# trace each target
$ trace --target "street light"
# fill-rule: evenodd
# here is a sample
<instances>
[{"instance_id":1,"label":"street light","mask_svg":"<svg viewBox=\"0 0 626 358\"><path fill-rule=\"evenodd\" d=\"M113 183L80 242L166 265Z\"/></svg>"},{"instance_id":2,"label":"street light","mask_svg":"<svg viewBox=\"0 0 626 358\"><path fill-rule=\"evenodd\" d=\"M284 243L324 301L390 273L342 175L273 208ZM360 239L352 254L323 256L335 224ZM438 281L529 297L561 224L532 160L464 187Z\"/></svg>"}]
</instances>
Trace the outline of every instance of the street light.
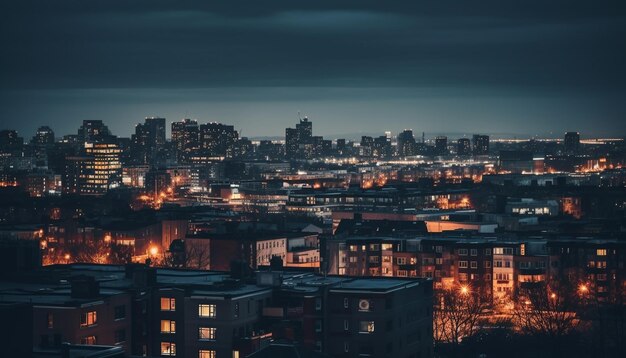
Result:
<instances>
[{"instance_id":1,"label":"street light","mask_svg":"<svg viewBox=\"0 0 626 358\"><path fill-rule=\"evenodd\" d=\"M159 251L157 246L151 246L149 250L150 255L152 256L156 256L158 254L158 250Z\"/></svg>"},{"instance_id":2,"label":"street light","mask_svg":"<svg viewBox=\"0 0 626 358\"><path fill-rule=\"evenodd\" d=\"M465 295L469 293L469 288L466 286L461 286L460 290L461 294Z\"/></svg>"},{"instance_id":3,"label":"street light","mask_svg":"<svg viewBox=\"0 0 626 358\"><path fill-rule=\"evenodd\" d=\"M589 290L588 286L585 284L580 284L578 289L581 294L586 294Z\"/></svg>"}]
</instances>

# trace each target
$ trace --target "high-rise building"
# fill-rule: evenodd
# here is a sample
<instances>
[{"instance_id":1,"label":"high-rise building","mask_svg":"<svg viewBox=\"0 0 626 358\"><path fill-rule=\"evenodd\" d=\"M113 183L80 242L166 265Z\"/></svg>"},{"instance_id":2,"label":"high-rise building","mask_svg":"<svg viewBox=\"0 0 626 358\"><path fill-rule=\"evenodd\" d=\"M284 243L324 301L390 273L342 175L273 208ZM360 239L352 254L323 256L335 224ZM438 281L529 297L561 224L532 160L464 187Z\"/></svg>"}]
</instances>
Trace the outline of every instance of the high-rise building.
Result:
<instances>
[{"instance_id":1,"label":"high-rise building","mask_svg":"<svg viewBox=\"0 0 626 358\"><path fill-rule=\"evenodd\" d=\"M448 145L448 140L446 136L437 136L435 139L435 150L438 155L444 155L448 154L447 143Z\"/></svg>"},{"instance_id":2,"label":"high-rise building","mask_svg":"<svg viewBox=\"0 0 626 358\"><path fill-rule=\"evenodd\" d=\"M293 158L297 157L299 144L299 135L297 129L293 128L286 128L285 133L285 153L288 158Z\"/></svg>"},{"instance_id":3,"label":"high-rise building","mask_svg":"<svg viewBox=\"0 0 626 358\"><path fill-rule=\"evenodd\" d=\"M380 136L374 139L373 143L372 152L372 156L379 158L387 158L391 157L392 153L391 140L390 136L384 135L386 136Z\"/></svg>"},{"instance_id":4,"label":"high-rise building","mask_svg":"<svg viewBox=\"0 0 626 358\"><path fill-rule=\"evenodd\" d=\"M473 145L473 154L476 155L487 155L489 152L489 136L487 135L482 135L474 134L472 139Z\"/></svg>"},{"instance_id":5,"label":"high-rise building","mask_svg":"<svg viewBox=\"0 0 626 358\"><path fill-rule=\"evenodd\" d=\"M199 147L199 128L197 120L189 119L184 119L181 121L171 123L171 129L172 141L176 148L178 160L181 160L185 155L198 149Z\"/></svg>"},{"instance_id":6,"label":"high-rise building","mask_svg":"<svg viewBox=\"0 0 626 358\"><path fill-rule=\"evenodd\" d=\"M457 155L462 156L470 155L471 153L471 143L470 139L466 138L461 138L457 140Z\"/></svg>"},{"instance_id":7,"label":"high-rise building","mask_svg":"<svg viewBox=\"0 0 626 358\"><path fill-rule=\"evenodd\" d=\"M78 130L77 137L80 144L87 142L100 142L109 140L112 135L107 126L100 120L84 120L82 126Z\"/></svg>"},{"instance_id":8,"label":"high-rise building","mask_svg":"<svg viewBox=\"0 0 626 358\"><path fill-rule=\"evenodd\" d=\"M362 156L368 157L372 156L372 152L374 144L374 140L373 137L369 136L362 136L360 144L359 153Z\"/></svg>"},{"instance_id":9,"label":"high-rise building","mask_svg":"<svg viewBox=\"0 0 626 358\"><path fill-rule=\"evenodd\" d=\"M199 143L200 149L210 156L223 157L232 157L233 153L233 147L238 138L238 132L234 130L234 126L211 122L209 123L200 125L199 132Z\"/></svg>"},{"instance_id":10,"label":"high-rise building","mask_svg":"<svg viewBox=\"0 0 626 358\"><path fill-rule=\"evenodd\" d=\"M19 137L17 131L13 130L0 130L0 150L5 151L21 150L24 142L23 138Z\"/></svg>"},{"instance_id":11,"label":"high-rise building","mask_svg":"<svg viewBox=\"0 0 626 358\"><path fill-rule=\"evenodd\" d=\"M306 117L299 121L294 128L286 128L285 135L285 150L287 158L310 158L319 154L323 151L322 146L329 146L323 142L323 137L319 136L312 136L312 122Z\"/></svg>"},{"instance_id":12,"label":"high-rise building","mask_svg":"<svg viewBox=\"0 0 626 358\"><path fill-rule=\"evenodd\" d=\"M135 133L131 138L131 157L136 164L146 164L155 165L158 158L159 152L163 150L165 143L165 118L151 117L146 117L144 123L137 124L135 128Z\"/></svg>"},{"instance_id":13,"label":"high-rise building","mask_svg":"<svg viewBox=\"0 0 626 358\"><path fill-rule=\"evenodd\" d=\"M341 138L336 140L336 151L339 156L346 154L346 139Z\"/></svg>"},{"instance_id":14,"label":"high-rise building","mask_svg":"<svg viewBox=\"0 0 626 358\"><path fill-rule=\"evenodd\" d=\"M398 156L404 157L405 156L410 156L415 155L416 142L411 129L406 129L398 134L397 143L397 148Z\"/></svg>"},{"instance_id":15,"label":"high-rise building","mask_svg":"<svg viewBox=\"0 0 626 358\"><path fill-rule=\"evenodd\" d=\"M63 181L63 189L64 193L68 193L84 195L103 195L109 190L120 186L121 182L122 172L120 158L121 151L118 145L114 143L106 143L98 142L94 143L86 142L84 148L84 155L68 157L66 159L66 166Z\"/></svg>"},{"instance_id":16,"label":"high-rise building","mask_svg":"<svg viewBox=\"0 0 626 358\"><path fill-rule=\"evenodd\" d=\"M299 139L300 143L304 144L310 142L312 137L312 122L309 121L307 117L303 117L297 125L296 123L296 130L298 131L299 135Z\"/></svg>"},{"instance_id":17,"label":"high-rise building","mask_svg":"<svg viewBox=\"0 0 626 358\"><path fill-rule=\"evenodd\" d=\"M566 153L569 154L575 154L578 152L580 145L580 136L579 132L567 132L566 134L565 132L564 143L564 148Z\"/></svg>"},{"instance_id":18,"label":"high-rise building","mask_svg":"<svg viewBox=\"0 0 626 358\"><path fill-rule=\"evenodd\" d=\"M55 136L54 131L50 127L46 126L42 126L37 129L37 131L31 141L31 144L38 146L46 146L54 144Z\"/></svg>"}]
</instances>

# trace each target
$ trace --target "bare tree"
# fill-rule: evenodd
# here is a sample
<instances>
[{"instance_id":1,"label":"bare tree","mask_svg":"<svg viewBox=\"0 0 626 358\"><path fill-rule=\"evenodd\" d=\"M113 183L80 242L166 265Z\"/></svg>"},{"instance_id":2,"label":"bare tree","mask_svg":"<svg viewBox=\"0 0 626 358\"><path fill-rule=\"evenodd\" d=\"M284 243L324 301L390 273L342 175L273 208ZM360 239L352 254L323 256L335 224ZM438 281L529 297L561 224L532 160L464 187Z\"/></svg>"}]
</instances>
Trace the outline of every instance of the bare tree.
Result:
<instances>
[{"instance_id":1,"label":"bare tree","mask_svg":"<svg viewBox=\"0 0 626 358\"><path fill-rule=\"evenodd\" d=\"M574 332L580 322L576 312L578 303L576 293L567 282L563 283L555 282L549 285L545 283L541 282L532 284L521 288L514 303L513 315L516 326L523 333L538 336L545 336L552 339L565 336Z\"/></svg>"},{"instance_id":2,"label":"bare tree","mask_svg":"<svg viewBox=\"0 0 626 358\"><path fill-rule=\"evenodd\" d=\"M435 295L434 316L433 328L435 341L439 343L449 343L456 344L460 343L463 338L475 334L480 327L479 323L483 312L488 307L487 302L478 292L474 292L469 286L460 285L452 289L444 290Z\"/></svg>"}]
</instances>

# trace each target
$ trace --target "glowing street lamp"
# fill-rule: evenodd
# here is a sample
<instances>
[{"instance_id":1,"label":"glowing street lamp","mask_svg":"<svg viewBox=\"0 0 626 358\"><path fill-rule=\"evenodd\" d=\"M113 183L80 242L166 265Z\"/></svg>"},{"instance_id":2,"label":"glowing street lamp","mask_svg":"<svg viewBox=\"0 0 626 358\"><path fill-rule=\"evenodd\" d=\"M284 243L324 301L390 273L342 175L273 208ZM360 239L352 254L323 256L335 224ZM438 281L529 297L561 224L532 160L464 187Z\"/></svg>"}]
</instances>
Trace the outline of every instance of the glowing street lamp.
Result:
<instances>
[{"instance_id":1,"label":"glowing street lamp","mask_svg":"<svg viewBox=\"0 0 626 358\"><path fill-rule=\"evenodd\" d=\"M466 295L469 293L469 288L466 286L461 286L460 290L461 294Z\"/></svg>"},{"instance_id":2,"label":"glowing street lamp","mask_svg":"<svg viewBox=\"0 0 626 358\"><path fill-rule=\"evenodd\" d=\"M157 255L159 251L157 246L151 246L149 250L149 252L151 256L155 256Z\"/></svg>"},{"instance_id":3,"label":"glowing street lamp","mask_svg":"<svg viewBox=\"0 0 626 358\"><path fill-rule=\"evenodd\" d=\"M589 289L587 285L585 284L580 284L578 289L581 294L585 294L588 293Z\"/></svg>"}]
</instances>

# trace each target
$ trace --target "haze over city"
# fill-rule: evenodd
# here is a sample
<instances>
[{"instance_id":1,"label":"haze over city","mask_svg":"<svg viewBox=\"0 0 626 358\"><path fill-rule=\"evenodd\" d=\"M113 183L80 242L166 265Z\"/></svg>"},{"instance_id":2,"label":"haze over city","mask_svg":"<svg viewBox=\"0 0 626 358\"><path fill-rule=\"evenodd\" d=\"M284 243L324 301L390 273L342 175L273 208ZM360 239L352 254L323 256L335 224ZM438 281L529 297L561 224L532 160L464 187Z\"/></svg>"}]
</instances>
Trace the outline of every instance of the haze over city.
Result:
<instances>
[{"instance_id":1,"label":"haze over city","mask_svg":"<svg viewBox=\"0 0 626 358\"><path fill-rule=\"evenodd\" d=\"M248 136L277 136L300 112L317 121L320 135L371 133L408 128L433 133L500 133L510 136L561 136L566 130L578 130L591 137L626 134L624 94L626 80L624 38L626 31L623 1L586 2L561 0L512 2L420 1L314 1L225 2L163 1L54 1L22 1L1 3L3 53L0 62L0 118L22 132L32 133L39 125L52 125L58 133L67 133L84 119L106 120L113 131L124 136L132 131L132 123L146 116L160 116L172 121L187 117L231 123Z\"/></svg>"}]
</instances>

